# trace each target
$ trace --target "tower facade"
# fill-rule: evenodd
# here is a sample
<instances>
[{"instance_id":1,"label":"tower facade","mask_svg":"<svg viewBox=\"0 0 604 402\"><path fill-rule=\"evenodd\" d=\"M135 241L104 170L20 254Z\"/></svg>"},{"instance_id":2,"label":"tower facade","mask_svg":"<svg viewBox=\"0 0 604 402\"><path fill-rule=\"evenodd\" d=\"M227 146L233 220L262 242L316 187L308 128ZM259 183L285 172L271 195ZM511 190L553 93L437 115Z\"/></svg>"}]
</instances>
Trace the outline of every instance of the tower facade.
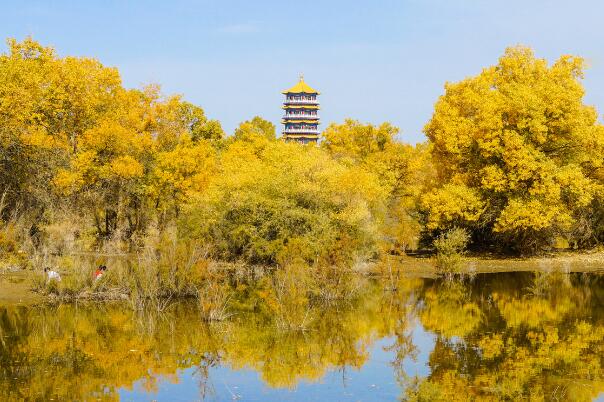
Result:
<instances>
[{"instance_id":1,"label":"tower facade","mask_svg":"<svg viewBox=\"0 0 604 402\"><path fill-rule=\"evenodd\" d=\"M319 104L317 97L320 93L312 88L304 82L303 76L300 76L299 82L289 89L282 92L285 96L283 108L285 111L282 122L284 125L283 138L287 141L296 141L304 144L317 142L320 134L318 127L320 123L318 114Z\"/></svg>"}]
</instances>

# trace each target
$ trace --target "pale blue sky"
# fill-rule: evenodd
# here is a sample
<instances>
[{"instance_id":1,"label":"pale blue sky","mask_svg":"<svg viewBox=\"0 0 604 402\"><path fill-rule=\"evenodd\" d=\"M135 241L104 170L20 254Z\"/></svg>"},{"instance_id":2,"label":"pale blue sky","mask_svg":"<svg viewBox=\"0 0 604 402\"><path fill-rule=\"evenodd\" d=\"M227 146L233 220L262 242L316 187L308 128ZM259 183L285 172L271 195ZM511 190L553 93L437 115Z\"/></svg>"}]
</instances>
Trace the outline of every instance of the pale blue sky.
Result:
<instances>
[{"instance_id":1,"label":"pale blue sky","mask_svg":"<svg viewBox=\"0 0 604 402\"><path fill-rule=\"evenodd\" d=\"M350 117L373 123L390 121L402 129L402 140L414 142L423 140L422 128L430 117L435 100L442 93L444 81L454 81L479 73L482 67L495 63L507 46L521 44L532 46L538 55L552 61L561 54L576 54L587 58L590 67L586 74L587 102L596 106L601 114L604 109L604 0L401 0L348 1L338 0L274 1L250 0L194 1L190 0L152 1L36 1L0 0L0 36L21 39L28 35L45 44L54 46L60 55L92 55L107 65L119 67L125 86L138 87L147 83L160 83L165 93L181 93L188 100L203 107L209 117L219 119L230 133L240 121L259 115L278 124L282 113L280 91L294 84L302 71L310 85L321 91L323 129L328 123Z\"/></svg>"}]
</instances>

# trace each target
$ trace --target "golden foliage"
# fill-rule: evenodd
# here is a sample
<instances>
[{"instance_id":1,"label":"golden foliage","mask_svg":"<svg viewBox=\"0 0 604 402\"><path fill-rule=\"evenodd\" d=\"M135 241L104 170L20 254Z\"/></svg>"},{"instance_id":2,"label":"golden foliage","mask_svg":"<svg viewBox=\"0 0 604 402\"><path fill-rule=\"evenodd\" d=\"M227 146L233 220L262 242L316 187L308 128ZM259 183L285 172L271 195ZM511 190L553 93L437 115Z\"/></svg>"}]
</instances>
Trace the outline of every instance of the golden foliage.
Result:
<instances>
[{"instance_id":1,"label":"golden foliage","mask_svg":"<svg viewBox=\"0 0 604 402\"><path fill-rule=\"evenodd\" d=\"M508 48L497 65L485 69L478 76L445 85L445 94L438 101L432 118L424 130L433 145L432 152L439 171L441 186L423 198L423 206L428 215L428 229L440 229L460 224L473 228L487 228L493 236L505 239L516 248L535 249L558 234L570 236L580 217L601 192L603 183L594 173L601 169L604 146L604 132L594 109L583 104L584 90L580 81L583 75L584 61L579 57L563 56L552 65L535 57L530 49L523 47Z\"/></svg>"},{"instance_id":2,"label":"golden foliage","mask_svg":"<svg viewBox=\"0 0 604 402\"><path fill-rule=\"evenodd\" d=\"M580 281L578 276L555 274L528 274L524 276L516 272L515 276L494 276L480 279L475 285L458 283L453 286L437 283L427 287L423 299L425 306L419 315L424 326L435 331L438 337L430 357L431 373L427 378L413 380L405 392L408 400L541 400L560 399L578 401L592 401L604 388L601 354L604 343L604 328L591 314L597 314L597 305L592 298L601 288L601 277L592 277L593 283ZM485 289L491 295L484 299Z\"/></svg>"},{"instance_id":3,"label":"golden foliage","mask_svg":"<svg viewBox=\"0 0 604 402\"><path fill-rule=\"evenodd\" d=\"M350 240L349 244L341 244L354 254L369 253L376 238L376 221L379 221L384 191L375 176L363 169L337 162L318 147L302 147L298 144L271 141L259 136L252 140L232 142L221 154L217 172L210 182L206 191L198 194L182 216L181 231L188 236L201 239L211 245L216 257L230 259L244 258L251 262L274 263L286 258L287 252L299 252L301 258L313 262L345 236Z\"/></svg>"}]
</instances>

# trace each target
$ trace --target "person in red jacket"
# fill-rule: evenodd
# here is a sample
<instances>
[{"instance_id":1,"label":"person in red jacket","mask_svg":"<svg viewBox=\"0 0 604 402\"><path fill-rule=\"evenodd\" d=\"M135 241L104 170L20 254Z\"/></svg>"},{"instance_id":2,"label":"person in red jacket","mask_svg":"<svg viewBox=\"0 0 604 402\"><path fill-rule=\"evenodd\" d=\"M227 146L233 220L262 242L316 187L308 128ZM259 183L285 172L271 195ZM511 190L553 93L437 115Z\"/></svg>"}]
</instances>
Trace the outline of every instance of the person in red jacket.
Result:
<instances>
[{"instance_id":1,"label":"person in red jacket","mask_svg":"<svg viewBox=\"0 0 604 402\"><path fill-rule=\"evenodd\" d=\"M107 269L108 268L104 265L100 265L97 269L94 274L94 279L97 280L101 278Z\"/></svg>"}]
</instances>

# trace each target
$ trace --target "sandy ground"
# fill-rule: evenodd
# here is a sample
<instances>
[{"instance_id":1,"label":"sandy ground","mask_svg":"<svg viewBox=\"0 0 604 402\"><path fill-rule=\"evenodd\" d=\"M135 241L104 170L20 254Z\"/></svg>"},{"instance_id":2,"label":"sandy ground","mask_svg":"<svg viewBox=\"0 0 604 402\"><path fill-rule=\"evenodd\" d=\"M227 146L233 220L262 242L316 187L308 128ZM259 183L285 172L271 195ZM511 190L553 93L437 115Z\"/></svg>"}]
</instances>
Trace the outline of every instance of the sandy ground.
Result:
<instances>
[{"instance_id":1,"label":"sandy ground","mask_svg":"<svg viewBox=\"0 0 604 402\"><path fill-rule=\"evenodd\" d=\"M7 305L30 304L40 301L44 298L30 290L30 284L25 272L16 272L14 273L0 273L0 305Z\"/></svg>"},{"instance_id":2,"label":"sandy ground","mask_svg":"<svg viewBox=\"0 0 604 402\"><path fill-rule=\"evenodd\" d=\"M556 271L561 272L604 272L604 252L576 253L561 252L550 256L523 258L504 258L488 256L467 256L463 264L462 273L483 273L539 271L544 272ZM410 274L432 276L436 274L433 258L399 257L394 263L397 269Z\"/></svg>"}]
</instances>

